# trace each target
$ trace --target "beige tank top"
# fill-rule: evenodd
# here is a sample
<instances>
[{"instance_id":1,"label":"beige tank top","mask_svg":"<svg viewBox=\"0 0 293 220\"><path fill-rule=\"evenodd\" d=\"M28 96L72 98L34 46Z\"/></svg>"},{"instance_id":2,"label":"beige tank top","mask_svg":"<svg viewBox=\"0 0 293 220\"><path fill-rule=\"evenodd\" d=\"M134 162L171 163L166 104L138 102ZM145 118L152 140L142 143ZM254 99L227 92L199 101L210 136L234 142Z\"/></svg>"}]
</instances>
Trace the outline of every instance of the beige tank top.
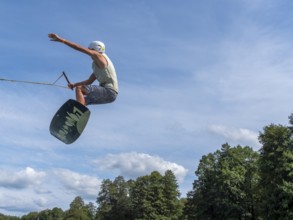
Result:
<instances>
[{"instance_id":1,"label":"beige tank top","mask_svg":"<svg viewBox=\"0 0 293 220\"><path fill-rule=\"evenodd\" d=\"M118 84L116 72L114 66L112 62L106 54L103 54L103 55L106 59L108 63L108 65L103 69L99 68L93 61L92 66L93 72L99 82L100 86L111 89L117 92L118 94Z\"/></svg>"}]
</instances>

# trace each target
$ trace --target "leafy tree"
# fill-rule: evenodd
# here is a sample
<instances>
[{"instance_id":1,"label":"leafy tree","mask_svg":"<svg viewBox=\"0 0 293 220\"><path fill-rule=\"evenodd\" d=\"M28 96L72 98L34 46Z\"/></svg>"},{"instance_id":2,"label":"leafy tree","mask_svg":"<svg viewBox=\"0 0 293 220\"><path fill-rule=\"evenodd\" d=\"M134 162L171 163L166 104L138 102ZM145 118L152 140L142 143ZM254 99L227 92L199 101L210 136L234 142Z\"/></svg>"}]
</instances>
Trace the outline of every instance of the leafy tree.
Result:
<instances>
[{"instance_id":1,"label":"leafy tree","mask_svg":"<svg viewBox=\"0 0 293 220\"><path fill-rule=\"evenodd\" d=\"M292 129L285 126L272 124L265 127L263 132L260 134L259 139L262 144L260 159L260 169L261 179L260 186L262 190L263 212L264 219L293 219L293 181L292 183L293 175L293 150ZM292 114L289 118L292 125L293 120Z\"/></svg>"},{"instance_id":2,"label":"leafy tree","mask_svg":"<svg viewBox=\"0 0 293 220\"><path fill-rule=\"evenodd\" d=\"M112 201L111 197L112 185L112 181L109 179L105 179L107 180L103 180L102 185L101 183L100 191L98 195L97 202L99 206L97 212L98 219L106 219L109 212L111 211L112 207L111 201Z\"/></svg>"},{"instance_id":3,"label":"leafy tree","mask_svg":"<svg viewBox=\"0 0 293 220\"><path fill-rule=\"evenodd\" d=\"M89 215L87 207L86 207L84 202L82 198L78 196L71 202L70 207L70 209L65 212L64 220L91 220L90 216Z\"/></svg>"},{"instance_id":4,"label":"leafy tree","mask_svg":"<svg viewBox=\"0 0 293 220\"><path fill-rule=\"evenodd\" d=\"M159 172L155 171L149 175L137 178L131 192L132 209L133 209L135 219L163 219L165 207L163 193L162 176Z\"/></svg>"},{"instance_id":5,"label":"leafy tree","mask_svg":"<svg viewBox=\"0 0 293 220\"><path fill-rule=\"evenodd\" d=\"M103 181L101 187L97 200L97 202L99 205L97 212L97 219L110 220L127 220L131 218L131 214L129 196L129 187L128 182L126 182L122 176L117 176L113 182L108 179Z\"/></svg>"},{"instance_id":6,"label":"leafy tree","mask_svg":"<svg viewBox=\"0 0 293 220\"><path fill-rule=\"evenodd\" d=\"M38 218L38 212L32 212L28 213L28 214L21 217L21 220L37 220Z\"/></svg>"},{"instance_id":7,"label":"leafy tree","mask_svg":"<svg viewBox=\"0 0 293 220\"><path fill-rule=\"evenodd\" d=\"M37 220L63 220L63 210L60 208L55 207L55 208L51 209L53 210L48 209L40 211L37 216Z\"/></svg>"},{"instance_id":8,"label":"leafy tree","mask_svg":"<svg viewBox=\"0 0 293 220\"><path fill-rule=\"evenodd\" d=\"M219 191L217 186L218 178L217 173L218 175L218 160L220 153L218 150L217 152L208 154L203 156L199 163L197 171L195 173L198 177L198 179L194 181L193 186L193 190L187 193L187 202L185 207L184 212L188 220L199 219L217 219L217 214L218 210L217 209L218 205L217 205L219 197Z\"/></svg>"},{"instance_id":9,"label":"leafy tree","mask_svg":"<svg viewBox=\"0 0 293 220\"><path fill-rule=\"evenodd\" d=\"M259 170L259 154L255 152L251 149L247 147L245 147L245 149L247 157L243 158L242 159L244 165L246 169L244 178L243 189L245 196L242 201L243 213L245 219L249 219L253 220L256 219L260 216L260 196L259 183L260 179Z\"/></svg>"},{"instance_id":10,"label":"leafy tree","mask_svg":"<svg viewBox=\"0 0 293 220\"><path fill-rule=\"evenodd\" d=\"M188 193L186 205L184 212L188 219L240 219L244 218L249 219L255 219L255 204L257 200L255 195L258 179L257 170L258 154L248 147L244 147L238 146L232 149L228 144L224 144L221 149L212 154L205 155L201 158L197 171L195 172L198 177L194 182L192 191Z\"/></svg>"},{"instance_id":11,"label":"leafy tree","mask_svg":"<svg viewBox=\"0 0 293 220\"><path fill-rule=\"evenodd\" d=\"M51 211L52 210L47 209L45 210L44 210L38 213L38 220L52 220Z\"/></svg>"},{"instance_id":12,"label":"leafy tree","mask_svg":"<svg viewBox=\"0 0 293 220\"><path fill-rule=\"evenodd\" d=\"M182 203L180 203L179 196L180 194L178 188L177 181L172 171L166 171L163 177L159 172L155 171L149 175L138 177L131 188L130 192L130 196L131 200L134 219L164 219L168 220L173 219L179 219L182 213Z\"/></svg>"},{"instance_id":13,"label":"leafy tree","mask_svg":"<svg viewBox=\"0 0 293 220\"><path fill-rule=\"evenodd\" d=\"M242 219L244 217L251 219L255 219L255 203L259 200L257 200L255 195L258 181L259 181L257 170L257 166L259 155L250 148L238 146L234 148L230 148L228 144L222 146L220 159L219 162L220 175L221 187L222 185L221 191L225 199L221 201L221 208L225 210L224 218Z\"/></svg>"},{"instance_id":14,"label":"leafy tree","mask_svg":"<svg viewBox=\"0 0 293 220\"><path fill-rule=\"evenodd\" d=\"M85 208L88 214L87 214L91 220L94 220L96 216L96 209L95 205L91 202L89 204L85 205Z\"/></svg>"},{"instance_id":15,"label":"leafy tree","mask_svg":"<svg viewBox=\"0 0 293 220\"><path fill-rule=\"evenodd\" d=\"M57 207L54 207L51 212L52 219L55 220L63 220L63 217L64 213L62 209Z\"/></svg>"},{"instance_id":16,"label":"leafy tree","mask_svg":"<svg viewBox=\"0 0 293 220\"><path fill-rule=\"evenodd\" d=\"M20 220L20 218L15 216L8 216L0 213L0 220Z\"/></svg>"}]
</instances>

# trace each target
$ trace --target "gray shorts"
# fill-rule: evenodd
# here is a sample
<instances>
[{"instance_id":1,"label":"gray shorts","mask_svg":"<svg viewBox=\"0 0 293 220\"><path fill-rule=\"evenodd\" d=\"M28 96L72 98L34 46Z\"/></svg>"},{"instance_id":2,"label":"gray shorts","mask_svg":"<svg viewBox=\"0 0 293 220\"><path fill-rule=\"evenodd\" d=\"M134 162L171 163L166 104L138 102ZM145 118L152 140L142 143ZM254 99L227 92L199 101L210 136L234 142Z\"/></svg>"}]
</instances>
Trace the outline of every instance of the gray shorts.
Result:
<instances>
[{"instance_id":1,"label":"gray shorts","mask_svg":"<svg viewBox=\"0 0 293 220\"><path fill-rule=\"evenodd\" d=\"M87 92L87 94L85 97L86 105L97 104L104 104L114 102L117 96L117 92L111 89L96 85L86 85L82 87L85 88Z\"/></svg>"}]
</instances>

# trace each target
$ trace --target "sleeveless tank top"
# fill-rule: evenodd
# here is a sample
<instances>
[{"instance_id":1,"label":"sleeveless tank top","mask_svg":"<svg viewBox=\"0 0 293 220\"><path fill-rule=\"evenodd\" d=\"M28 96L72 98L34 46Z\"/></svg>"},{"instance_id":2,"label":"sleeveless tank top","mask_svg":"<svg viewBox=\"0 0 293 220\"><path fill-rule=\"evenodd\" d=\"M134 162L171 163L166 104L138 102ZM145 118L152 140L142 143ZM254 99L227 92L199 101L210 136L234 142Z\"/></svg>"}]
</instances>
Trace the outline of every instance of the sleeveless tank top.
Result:
<instances>
[{"instance_id":1,"label":"sleeveless tank top","mask_svg":"<svg viewBox=\"0 0 293 220\"><path fill-rule=\"evenodd\" d=\"M92 66L93 72L99 82L100 86L111 89L118 93L118 84L116 72L114 66L112 62L106 54L103 54L103 55L106 59L108 63L108 65L103 69L99 68L93 61Z\"/></svg>"}]
</instances>

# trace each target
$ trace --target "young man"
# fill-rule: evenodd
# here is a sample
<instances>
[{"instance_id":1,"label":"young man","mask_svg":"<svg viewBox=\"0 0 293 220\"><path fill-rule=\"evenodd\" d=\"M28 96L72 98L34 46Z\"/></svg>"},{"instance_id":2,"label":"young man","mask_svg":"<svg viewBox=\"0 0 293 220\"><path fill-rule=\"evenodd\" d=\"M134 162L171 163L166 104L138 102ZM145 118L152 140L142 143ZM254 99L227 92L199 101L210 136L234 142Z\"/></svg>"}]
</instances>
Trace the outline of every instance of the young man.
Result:
<instances>
[{"instance_id":1,"label":"young man","mask_svg":"<svg viewBox=\"0 0 293 220\"><path fill-rule=\"evenodd\" d=\"M105 53L105 46L102 42L98 41L94 41L89 44L88 48L86 48L70 41L62 38L56 34L52 33L47 36L53 41L60 42L76 50L86 54L90 56L93 61L92 65L93 73L86 80L76 83L69 83L68 86L69 88L74 89L75 87L76 95L76 100L82 104L86 106L92 104L102 104L114 102L118 94L118 84L116 72L113 64L109 58ZM91 84L96 80L98 80L100 86Z\"/></svg>"}]
</instances>

